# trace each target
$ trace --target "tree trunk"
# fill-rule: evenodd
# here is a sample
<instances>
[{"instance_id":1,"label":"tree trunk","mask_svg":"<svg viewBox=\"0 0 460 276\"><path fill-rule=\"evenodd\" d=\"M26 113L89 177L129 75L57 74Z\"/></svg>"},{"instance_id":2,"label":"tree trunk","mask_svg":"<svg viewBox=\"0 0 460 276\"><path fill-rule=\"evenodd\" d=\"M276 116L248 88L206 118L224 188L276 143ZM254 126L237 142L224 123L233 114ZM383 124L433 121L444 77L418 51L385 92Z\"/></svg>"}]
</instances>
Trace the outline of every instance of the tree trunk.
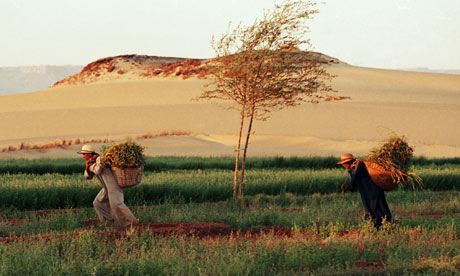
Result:
<instances>
[{"instance_id":1,"label":"tree trunk","mask_svg":"<svg viewBox=\"0 0 460 276\"><path fill-rule=\"evenodd\" d=\"M255 111L253 106L252 108L250 118L250 120L247 133L243 155L241 173L241 178L239 188L239 192L238 196L241 201L243 198L244 175L245 173L245 165L247 153L247 150L248 146L253 123L254 115Z\"/></svg>"},{"instance_id":2,"label":"tree trunk","mask_svg":"<svg viewBox=\"0 0 460 276\"><path fill-rule=\"evenodd\" d=\"M236 152L235 168L234 173L234 178L233 195L233 199L236 200L237 198L238 179L239 163L240 156L241 142L242 134L244 123L244 117L245 119L244 112L244 106L243 104L240 120L240 127L238 140Z\"/></svg>"}]
</instances>

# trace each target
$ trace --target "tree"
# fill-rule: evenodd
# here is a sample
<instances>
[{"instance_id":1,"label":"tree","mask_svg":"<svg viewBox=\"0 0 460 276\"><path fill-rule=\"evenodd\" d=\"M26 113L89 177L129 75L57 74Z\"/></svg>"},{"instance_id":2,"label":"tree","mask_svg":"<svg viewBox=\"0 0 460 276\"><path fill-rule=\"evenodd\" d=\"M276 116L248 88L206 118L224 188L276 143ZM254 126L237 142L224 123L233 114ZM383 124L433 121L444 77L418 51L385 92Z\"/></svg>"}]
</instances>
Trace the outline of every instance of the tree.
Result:
<instances>
[{"instance_id":1,"label":"tree","mask_svg":"<svg viewBox=\"0 0 460 276\"><path fill-rule=\"evenodd\" d=\"M303 102L309 102L316 103L334 90L324 82L334 77L326 71L321 60L312 56L309 52L301 51L299 47L304 46L311 47L309 40L304 37L309 31L306 21L314 14L318 13L318 10L311 9L317 4L300 0L286 0L280 5L276 5L273 11L266 11L261 19L254 22L252 26L244 27L241 23L225 34L218 40L213 39L211 43L217 55L208 65L209 74L213 80L205 89L199 98L215 100L229 100L234 103L232 108L239 111L240 120L239 133L236 151L233 192L233 197L242 199L243 195L244 177L246 159L249 142L253 129L254 119L267 120L270 112L297 105ZM238 183L241 143L244 127L247 120L246 137L241 164L241 172L238 188Z\"/></svg>"}]
</instances>

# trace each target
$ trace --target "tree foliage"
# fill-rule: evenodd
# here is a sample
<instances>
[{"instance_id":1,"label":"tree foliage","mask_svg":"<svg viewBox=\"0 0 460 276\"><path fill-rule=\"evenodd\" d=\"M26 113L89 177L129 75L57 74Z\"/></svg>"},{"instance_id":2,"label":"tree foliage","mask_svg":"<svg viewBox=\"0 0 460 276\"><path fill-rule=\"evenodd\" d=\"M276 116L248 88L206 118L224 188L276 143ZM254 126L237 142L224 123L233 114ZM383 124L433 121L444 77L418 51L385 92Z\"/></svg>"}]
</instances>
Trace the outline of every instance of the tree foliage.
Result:
<instances>
[{"instance_id":1,"label":"tree foliage","mask_svg":"<svg viewBox=\"0 0 460 276\"><path fill-rule=\"evenodd\" d=\"M265 11L262 19L258 19L250 26L238 25L216 40L213 38L212 45L217 55L208 65L213 82L207 86L200 98L215 100L229 100L233 102L232 108L237 109L240 113L240 130L236 152L234 193L236 197L236 189L240 155L240 146L244 123L248 121L245 145L243 155L239 196L242 197L242 189L244 178L244 170L246 155L254 119L267 120L270 112L297 105L303 102L317 103L334 90L325 81L334 77L329 74L324 66L325 61L309 52L299 50L303 46L311 47L310 41L304 37L309 31L307 20L319 11L312 8L317 4L300 0L285 0L281 5L275 5L274 11Z\"/></svg>"}]
</instances>

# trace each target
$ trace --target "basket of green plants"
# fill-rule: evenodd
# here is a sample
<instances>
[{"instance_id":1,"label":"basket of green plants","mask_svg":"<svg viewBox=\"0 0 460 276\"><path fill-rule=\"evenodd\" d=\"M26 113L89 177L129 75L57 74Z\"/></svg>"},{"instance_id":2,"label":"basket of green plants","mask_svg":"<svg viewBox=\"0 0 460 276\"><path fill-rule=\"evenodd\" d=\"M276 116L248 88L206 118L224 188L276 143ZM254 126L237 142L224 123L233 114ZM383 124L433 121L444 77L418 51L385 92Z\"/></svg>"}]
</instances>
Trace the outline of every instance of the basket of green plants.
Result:
<instances>
[{"instance_id":1,"label":"basket of green plants","mask_svg":"<svg viewBox=\"0 0 460 276\"><path fill-rule=\"evenodd\" d=\"M423 188L420 177L419 177L411 171L412 167L413 148L409 146L405 138L395 135L390 137L379 147L371 151L365 158L365 164L371 178L375 184L385 191L390 191L395 189L399 184L403 185L408 181L412 183L412 188L415 189L415 182L421 188Z\"/></svg>"},{"instance_id":2,"label":"basket of green plants","mask_svg":"<svg viewBox=\"0 0 460 276\"><path fill-rule=\"evenodd\" d=\"M137 185L141 182L145 162L145 158L143 153L144 149L143 147L136 143L131 141L121 143L103 147L102 161L102 165L107 166L111 168L117 180L119 186L123 188L130 187Z\"/></svg>"}]
</instances>

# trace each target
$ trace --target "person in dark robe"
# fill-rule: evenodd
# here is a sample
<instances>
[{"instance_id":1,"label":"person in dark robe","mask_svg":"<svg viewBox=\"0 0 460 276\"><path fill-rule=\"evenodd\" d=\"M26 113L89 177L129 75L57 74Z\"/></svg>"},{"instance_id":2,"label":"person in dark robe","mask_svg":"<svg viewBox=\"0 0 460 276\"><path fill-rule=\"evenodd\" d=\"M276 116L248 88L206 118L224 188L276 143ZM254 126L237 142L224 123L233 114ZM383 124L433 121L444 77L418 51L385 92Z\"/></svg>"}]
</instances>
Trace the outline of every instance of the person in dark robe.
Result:
<instances>
[{"instance_id":1,"label":"person in dark robe","mask_svg":"<svg viewBox=\"0 0 460 276\"><path fill-rule=\"evenodd\" d=\"M385 197L384 191L377 186L371 179L364 162L356 159L350 153L346 153L341 156L341 159L338 163L348 170L351 177L351 181L350 185L342 184L342 190L347 191L354 191L358 187L366 213L365 218L370 219L374 222L374 226L379 229L384 219L388 222L392 222L392 216Z\"/></svg>"}]
</instances>

